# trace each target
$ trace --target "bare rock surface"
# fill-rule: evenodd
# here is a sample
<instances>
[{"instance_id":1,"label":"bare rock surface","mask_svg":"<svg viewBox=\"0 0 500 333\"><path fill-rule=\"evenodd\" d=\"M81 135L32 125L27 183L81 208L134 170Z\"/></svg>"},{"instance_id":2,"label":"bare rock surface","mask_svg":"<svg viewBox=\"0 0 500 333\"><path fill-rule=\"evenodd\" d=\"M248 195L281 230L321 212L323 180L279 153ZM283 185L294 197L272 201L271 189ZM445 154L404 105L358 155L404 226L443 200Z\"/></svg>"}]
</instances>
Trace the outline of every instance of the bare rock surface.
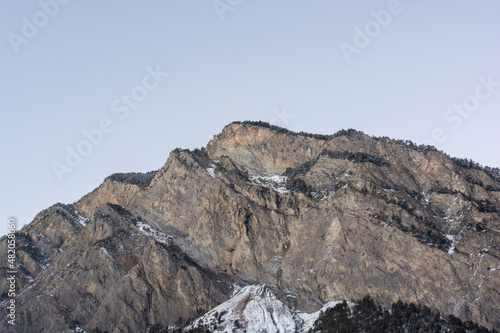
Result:
<instances>
[{"instance_id":1,"label":"bare rock surface","mask_svg":"<svg viewBox=\"0 0 500 333\"><path fill-rule=\"evenodd\" d=\"M235 285L265 284L292 296L279 301L294 310L311 313L317 311L328 301L360 299L368 294L384 307L399 300L424 304L439 311L492 328L500 328L500 178L495 170L468 166L434 149L399 140L376 138L351 130L328 136L292 132L258 123L231 123L202 150L174 150L161 170L145 174L118 174L108 177L102 185L72 205L58 204L42 212L18 233L18 332L62 332L74 327L112 332L142 332L152 325L181 327L230 298ZM0 240L2 270L5 270L6 237ZM2 312L6 313L6 293L0 299Z\"/></svg>"}]
</instances>

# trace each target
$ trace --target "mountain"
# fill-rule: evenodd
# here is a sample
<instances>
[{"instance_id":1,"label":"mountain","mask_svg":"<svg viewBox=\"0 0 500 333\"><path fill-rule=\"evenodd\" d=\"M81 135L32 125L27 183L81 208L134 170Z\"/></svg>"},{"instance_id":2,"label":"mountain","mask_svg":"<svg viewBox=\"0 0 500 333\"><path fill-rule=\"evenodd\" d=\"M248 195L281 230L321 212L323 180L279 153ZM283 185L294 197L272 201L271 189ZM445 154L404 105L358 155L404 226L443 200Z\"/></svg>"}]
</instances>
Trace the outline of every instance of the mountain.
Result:
<instances>
[{"instance_id":1,"label":"mountain","mask_svg":"<svg viewBox=\"0 0 500 333\"><path fill-rule=\"evenodd\" d=\"M286 295L279 291L274 291L270 288L264 285L250 285L240 289L236 289L233 297L195 320L184 329L188 332L202 331L205 330L211 332L231 332L234 330L244 329L248 332L306 332L313 327L314 322L318 319L322 312L341 302L328 302L320 310L310 314L301 312L289 307L279 300L275 293L280 293L282 297L294 297L294 295Z\"/></svg>"},{"instance_id":2,"label":"mountain","mask_svg":"<svg viewBox=\"0 0 500 333\"><path fill-rule=\"evenodd\" d=\"M296 133L261 122L236 122L227 126L201 150L173 150L161 170L144 174L136 173L111 175L96 189L71 205L57 204L38 214L32 222L16 233L17 264L16 332L63 332L67 331L108 332L144 332L149 328L188 327L195 320L205 322L223 307L242 327L231 327L242 332L248 327L281 327L283 331L303 329L304 322L331 301L358 301L369 295L377 305L387 309L400 301L430 308L444 318L458 318L494 329L500 329L500 175L498 168L483 167L469 160L454 159L430 146L418 146L409 141L371 137L355 130L342 130L333 135ZM0 238L1 270L6 275L7 237ZM0 297L0 310L7 319L9 297L4 291ZM13 329L3 318L0 330ZM247 316L249 309L258 309L259 316ZM2 291L8 290L8 280L1 279Z\"/></svg>"}]
</instances>

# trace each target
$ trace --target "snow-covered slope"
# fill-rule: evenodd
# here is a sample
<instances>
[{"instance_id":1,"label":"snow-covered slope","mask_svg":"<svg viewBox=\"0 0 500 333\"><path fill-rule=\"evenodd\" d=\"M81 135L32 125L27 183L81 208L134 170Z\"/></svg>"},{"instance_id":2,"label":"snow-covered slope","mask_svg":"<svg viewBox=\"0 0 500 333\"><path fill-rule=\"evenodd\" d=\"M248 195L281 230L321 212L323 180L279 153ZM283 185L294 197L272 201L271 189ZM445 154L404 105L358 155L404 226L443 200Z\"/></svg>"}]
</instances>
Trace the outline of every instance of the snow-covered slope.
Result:
<instances>
[{"instance_id":1,"label":"snow-covered slope","mask_svg":"<svg viewBox=\"0 0 500 333\"><path fill-rule=\"evenodd\" d=\"M232 298L213 309L197 319L191 324L185 328L186 332L198 328L206 329L212 332L261 332L272 333L295 332L306 332L311 328L321 312L330 307L334 306L339 302L329 302L319 311L312 313L304 313L291 309L281 302L269 288L264 285L250 285L238 290Z\"/></svg>"}]
</instances>

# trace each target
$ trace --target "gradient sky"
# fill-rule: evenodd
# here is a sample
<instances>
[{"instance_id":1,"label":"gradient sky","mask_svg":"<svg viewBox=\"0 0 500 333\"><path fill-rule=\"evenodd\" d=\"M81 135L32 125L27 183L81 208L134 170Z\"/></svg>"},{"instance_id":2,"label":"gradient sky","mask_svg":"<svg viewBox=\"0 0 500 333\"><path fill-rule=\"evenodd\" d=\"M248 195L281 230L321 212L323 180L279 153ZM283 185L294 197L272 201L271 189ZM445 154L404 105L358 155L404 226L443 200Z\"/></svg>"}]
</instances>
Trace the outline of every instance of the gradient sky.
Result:
<instances>
[{"instance_id":1,"label":"gradient sky","mask_svg":"<svg viewBox=\"0 0 500 333\"><path fill-rule=\"evenodd\" d=\"M170 151L177 147L192 149L203 146L228 123L237 120L262 120L297 131L330 134L344 128L355 128L368 134L424 142L437 133L435 146L453 156L470 158L484 165L500 167L499 143L500 139L500 0L473 1L448 0L438 1L275 1L123 1L73 0L48 9L51 15L44 14L41 3L59 3L54 0L30 1L0 0L0 182L0 233L6 233L8 216L15 216L20 226L32 221L35 214L57 202L72 203L98 186L106 176L116 172L144 172L161 168ZM98 128L103 121L113 128L70 173L65 173L60 181L53 169L54 162L64 164L68 149L85 148L83 131ZM158 85L148 77L148 68L170 73ZM142 100L130 108L120 100L133 92ZM382 24L376 21L373 13L379 13ZM345 56L343 49L352 51L350 57ZM142 89L144 78L150 90ZM35 23L37 31L30 30L28 26ZM465 103L470 111L458 109Z\"/></svg>"}]
</instances>

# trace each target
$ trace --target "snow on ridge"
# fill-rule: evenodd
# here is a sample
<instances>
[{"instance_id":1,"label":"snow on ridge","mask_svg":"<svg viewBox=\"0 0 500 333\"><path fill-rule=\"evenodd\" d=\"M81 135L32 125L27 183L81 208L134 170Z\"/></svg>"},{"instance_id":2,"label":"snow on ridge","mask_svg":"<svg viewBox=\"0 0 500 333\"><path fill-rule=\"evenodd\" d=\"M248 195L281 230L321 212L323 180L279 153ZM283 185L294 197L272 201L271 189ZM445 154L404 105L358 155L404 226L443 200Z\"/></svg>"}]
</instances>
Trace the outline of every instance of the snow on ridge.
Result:
<instances>
[{"instance_id":1,"label":"snow on ridge","mask_svg":"<svg viewBox=\"0 0 500 333\"><path fill-rule=\"evenodd\" d=\"M233 297L241 291L242 287L234 283L233 284L233 292L231 296L232 297Z\"/></svg>"},{"instance_id":2,"label":"snow on ridge","mask_svg":"<svg viewBox=\"0 0 500 333\"><path fill-rule=\"evenodd\" d=\"M245 330L248 332L294 332L296 328L295 320L292 311L277 299L271 291L263 285L251 285L243 288L236 293L234 297L218 306L193 322L186 330L198 327L205 327L214 332L233 332L234 329L238 332Z\"/></svg>"},{"instance_id":3,"label":"snow on ridge","mask_svg":"<svg viewBox=\"0 0 500 333\"><path fill-rule=\"evenodd\" d=\"M211 164L209 168L206 169L208 173L211 177L216 178L215 175L215 170L216 166L215 164Z\"/></svg>"},{"instance_id":4,"label":"snow on ridge","mask_svg":"<svg viewBox=\"0 0 500 333\"><path fill-rule=\"evenodd\" d=\"M311 313L301 313L303 312L298 313L298 316L302 319L303 323L302 327L299 332L307 332L311 329L313 328L314 324L322 312L326 311L327 309L332 308L338 304L342 303L342 301L330 301L325 304L319 311ZM346 302L351 306L354 305L350 302Z\"/></svg>"},{"instance_id":5,"label":"snow on ridge","mask_svg":"<svg viewBox=\"0 0 500 333\"><path fill-rule=\"evenodd\" d=\"M80 214L79 212L75 210L78 220L78 222L83 226L87 226L85 225L89 222L89 218L86 218L81 215Z\"/></svg>"},{"instance_id":6,"label":"snow on ridge","mask_svg":"<svg viewBox=\"0 0 500 333\"><path fill-rule=\"evenodd\" d=\"M287 176L271 174L265 173L267 174L261 175L253 174L249 174L249 179L252 184L264 187L268 187L273 188L277 192L281 194L289 192L286 188L285 184L287 180Z\"/></svg>"},{"instance_id":7,"label":"snow on ridge","mask_svg":"<svg viewBox=\"0 0 500 333\"><path fill-rule=\"evenodd\" d=\"M105 247L100 247L100 248L105 254L107 256L114 261L115 261L113 257L108 251Z\"/></svg>"},{"instance_id":8,"label":"snow on ridge","mask_svg":"<svg viewBox=\"0 0 500 333\"><path fill-rule=\"evenodd\" d=\"M167 244L171 244L170 243L172 239L172 236L166 234L156 229L145 222L138 221L137 224L137 228L144 234L148 236L152 237L156 240L161 243Z\"/></svg>"},{"instance_id":9,"label":"snow on ridge","mask_svg":"<svg viewBox=\"0 0 500 333\"><path fill-rule=\"evenodd\" d=\"M313 313L304 313L290 308L277 299L272 291L264 285L252 285L237 289L232 298L216 307L194 321L184 329L187 330L197 328L203 328L208 329L212 332L267 332L271 333L296 332L307 332L314 324L321 312L341 302L339 301L326 303L321 310Z\"/></svg>"},{"instance_id":10,"label":"snow on ridge","mask_svg":"<svg viewBox=\"0 0 500 333\"><path fill-rule=\"evenodd\" d=\"M215 179L216 178L215 173L215 169L217 166L219 162L219 160L213 160L214 163L210 164L210 166L209 167L205 169L210 176Z\"/></svg>"}]
</instances>

